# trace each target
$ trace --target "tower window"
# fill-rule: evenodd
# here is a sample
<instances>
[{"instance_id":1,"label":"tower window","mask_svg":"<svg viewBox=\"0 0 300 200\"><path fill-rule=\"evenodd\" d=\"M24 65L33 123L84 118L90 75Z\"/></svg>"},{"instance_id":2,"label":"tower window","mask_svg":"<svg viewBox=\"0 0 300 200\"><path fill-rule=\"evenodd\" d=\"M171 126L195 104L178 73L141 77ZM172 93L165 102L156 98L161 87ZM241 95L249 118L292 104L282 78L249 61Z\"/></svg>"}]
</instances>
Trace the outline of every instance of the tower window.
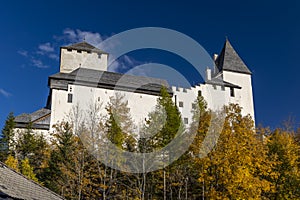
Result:
<instances>
[{"instance_id":1,"label":"tower window","mask_svg":"<svg viewBox=\"0 0 300 200\"><path fill-rule=\"evenodd\" d=\"M69 93L68 96L67 101L68 103L72 103L73 98L73 94Z\"/></svg>"},{"instance_id":2,"label":"tower window","mask_svg":"<svg viewBox=\"0 0 300 200\"><path fill-rule=\"evenodd\" d=\"M234 88L230 88L230 96L233 97L235 96Z\"/></svg>"},{"instance_id":3,"label":"tower window","mask_svg":"<svg viewBox=\"0 0 300 200\"><path fill-rule=\"evenodd\" d=\"M179 107L183 107L183 102L181 101L179 101Z\"/></svg>"},{"instance_id":4,"label":"tower window","mask_svg":"<svg viewBox=\"0 0 300 200\"><path fill-rule=\"evenodd\" d=\"M202 96L202 94L201 90L198 90L198 96Z\"/></svg>"},{"instance_id":5,"label":"tower window","mask_svg":"<svg viewBox=\"0 0 300 200\"><path fill-rule=\"evenodd\" d=\"M184 118L184 124L188 124L188 118Z\"/></svg>"}]
</instances>

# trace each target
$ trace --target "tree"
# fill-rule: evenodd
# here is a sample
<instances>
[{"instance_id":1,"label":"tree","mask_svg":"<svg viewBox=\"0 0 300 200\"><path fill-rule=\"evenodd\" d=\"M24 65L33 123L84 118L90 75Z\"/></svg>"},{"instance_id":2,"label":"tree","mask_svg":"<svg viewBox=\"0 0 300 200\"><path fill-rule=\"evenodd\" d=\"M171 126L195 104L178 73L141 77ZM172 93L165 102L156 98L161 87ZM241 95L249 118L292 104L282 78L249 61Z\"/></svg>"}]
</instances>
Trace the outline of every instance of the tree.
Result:
<instances>
[{"instance_id":1,"label":"tree","mask_svg":"<svg viewBox=\"0 0 300 200\"><path fill-rule=\"evenodd\" d=\"M16 157L19 161L23 160L27 158L28 158L29 161L31 166L33 167L34 171L38 178L41 178L42 174L50 155L49 151L50 151L48 142L47 141L42 133L34 132L32 128L32 123L30 122L25 130L19 130L17 134L17 139L15 147Z\"/></svg>"},{"instance_id":2,"label":"tree","mask_svg":"<svg viewBox=\"0 0 300 200\"><path fill-rule=\"evenodd\" d=\"M289 130L276 129L273 133L264 139L267 141L268 151L268 159L274 161L274 165L272 167L272 172L267 178L274 186L274 191L270 193L266 196L272 199L296 199L300 198L300 192L299 188L300 182L300 147L297 143L294 137L293 132L288 132Z\"/></svg>"},{"instance_id":3,"label":"tree","mask_svg":"<svg viewBox=\"0 0 300 200\"><path fill-rule=\"evenodd\" d=\"M140 152L150 152L161 149L170 143L175 137L183 132L183 125L180 113L177 107L168 92L167 88L162 87L160 93L156 106L154 111L149 113L146 123L141 132L144 137L139 138L138 145L139 149L137 150ZM173 165L173 168L167 167L161 170L147 174L143 174L142 200L147 194L157 197L157 198L163 196L165 199L170 197L172 189L171 181L167 182L172 175L172 169L176 169L175 165ZM171 159L172 152L168 152L164 151L162 157L166 159ZM147 179L149 184L145 183Z\"/></svg>"},{"instance_id":4,"label":"tree","mask_svg":"<svg viewBox=\"0 0 300 200\"><path fill-rule=\"evenodd\" d=\"M224 109L226 109L226 116L222 131L215 147L206 157L197 160L200 168L198 182L203 184L202 191L203 195L202 198L217 199L261 199L262 194L271 190L271 183L262 177L268 175L271 165L267 158L267 150L262 142L256 135L252 120L250 116L241 116L241 108L237 105L232 104Z\"/></svg>"},{"instance_id":5,"label":"tree","mask_svg":"<svg viewBox=\"0 0 300 200\"><path fill-rule=\"evenodd\" d=\"M14 132L15 125L15 121L14 123L15 118L12 112L10 112L7 118L0 137L0 161L4 161L8 158L7 157L9 154L14 155L15 139L15 130Z\"/></svg>"},{"instance_id":6,"label":"tree","mask_svg":"<svg viewBox=\"0 0 300 200\"><path fill-rule=\"evenodd\" d=\"M7 160L5 162L6 165L18 172L19 172L19 165L18 160L13 157L14 156L9 155L7 158Z\"/></svg>"},{"instance_id":7,"label":"tree","mask_svg":"<svg viewBox=\"0 0 300 200\"><path fill-rule=\"evenodd\" d=\"M34 172L33 173L33 168L34 167L30 166L29 160L30 159L26 158L25 159L21 161L21 163L20 170L22 174L30 179L31 179L36 182L39 182Z\"/></svg>"}]
</instances>

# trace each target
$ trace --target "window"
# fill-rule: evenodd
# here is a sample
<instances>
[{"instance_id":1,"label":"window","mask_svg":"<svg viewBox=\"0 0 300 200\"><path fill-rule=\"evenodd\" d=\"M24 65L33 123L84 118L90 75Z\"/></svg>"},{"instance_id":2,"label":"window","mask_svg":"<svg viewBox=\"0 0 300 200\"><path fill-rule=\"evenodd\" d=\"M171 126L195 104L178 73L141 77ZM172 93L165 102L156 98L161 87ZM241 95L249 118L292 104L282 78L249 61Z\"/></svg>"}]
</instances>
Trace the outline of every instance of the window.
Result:
<instances>
[{"instance_id":1,"label":"window","mask_svg":"<svg viewBox=\"0 0 300 200\"><path fill-rule=\"evenodd\" d=\"M67 49L68 52L72 52L72 49Z\"/></svg>"},{"instance_id":2,"label":"window","mask_svg":"<svg viewBox=\"0 0 300 200\"><path fill-rule=\"evenodd\" d=\"M196 109L196 103L192 103L192 109Z\"/></svg>"},{"instance_id":3,"label":"window","mask_svg":"<svg viewBox=\"0 0 300 200\"><path fill-rule=\"evenodd\" d=\"M81 53L82 51L81 50L77 50L77 53Z\"/></svg>"},{"instance_id":4,"label":"window","mask_svg":"<svg viewBox=\"0 0 300 200\"><path fill-rule=\"evenodd\" d=\"M224 91L225 91L225 86L221 86L221 90Z\"/></svg>"},{"instance_id":5,"label":"window","mask_svg":"<svg viewBox=\"0 0 300 200\"><path fill-rule=\"evenodd\" d=\"M202 96L202 94L201 90L198 90L198 96Z\"/></svg>"},{"instance_id":6,"label":"window","mask_svg":"<svg viewBox=\"0 0 300 200\"><path fill-rule=\"evenodd\" d=\"M230 96L233 97L235 96L234 89L235 88L230 88Z\"/></svg>"},{"instance_id":7,"label":"window","mask_svg":"<svg viewBox=\"0 0 300 200\"><path fill-rule=\"evenodd\" d=\"M184 118L184 124L188 124L188 118Z\"/></svg>"},{"instance_id":8,"label":"window","mask_svg":"<svg viewBox=\"0 0 300 200\"><path fill-rule=\"evenodd\" d=\"M72 103L73 98L73 94L69 93L68 96L67 102L70 103Z\"/></svg>"},{"instance_id":9,"label":"window","mask_svg":"<svg viewBox=\"0 0 300 200\"><path fill-rule=\"evenodd\" d=\"M183 102L181 101L179 101L179 107L183 107Z\"/></svg>"},{"instance_id":10,"label":"window","mask_svg":"<svg viewBox=\"0 0 300 200\"><path fill-rule=\"evenodd\" d=\"M215 86L214 84L213 87L216 91L217 87L216 84Z\"/></svg>"},{"instance_id":11,"label":"window","mask_svg":"<svg viewBox=\"0 0 300 200\"><path fill-rule=\"evenodd\" d=\"M186 87L185 89L184 87L183 92L185 92L186 94L187 90Z\"/></svg>"}]
</instances>

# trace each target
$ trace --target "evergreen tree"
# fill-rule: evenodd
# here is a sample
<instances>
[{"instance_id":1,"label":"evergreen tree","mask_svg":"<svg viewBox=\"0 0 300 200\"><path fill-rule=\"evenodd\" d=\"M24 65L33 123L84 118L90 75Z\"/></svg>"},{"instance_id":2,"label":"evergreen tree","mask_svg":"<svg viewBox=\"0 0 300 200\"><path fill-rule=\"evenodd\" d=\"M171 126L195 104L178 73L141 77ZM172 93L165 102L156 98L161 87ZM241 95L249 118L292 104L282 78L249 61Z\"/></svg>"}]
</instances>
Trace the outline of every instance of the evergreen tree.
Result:
<instances>
[{"instance_id":1,"label":"evergreen tree","mask_svg":"<svg viewBox=\"0 0 300 200\"><path fill-rule=\"evenodd\" d=\"M15 118L13 114L14 113L9 113L8 117L7 118L0 137L0 161L4 162L9 154L14 155L15 141L15 134L14 130L15 126L15 121L14 123Z\"/></svg>"},{"instance_id":2,"label":"evergreen tree","mask_svg":"<svg viewBox=\"0 0 300 200\"><path fill-rule=\"evenodd\" d=\"M29 161L31 166L33 167L34 171L38 178L41 178L42 174L50 155L49 151L50 151L48 142L47 141L42 133L34 132L32 128L32 123L30 122L25 130L22 130L18 132L18 136L15 149L16 153L16 156L19 161L23 160L27 158Z\"/></svg>"}]
</instances>

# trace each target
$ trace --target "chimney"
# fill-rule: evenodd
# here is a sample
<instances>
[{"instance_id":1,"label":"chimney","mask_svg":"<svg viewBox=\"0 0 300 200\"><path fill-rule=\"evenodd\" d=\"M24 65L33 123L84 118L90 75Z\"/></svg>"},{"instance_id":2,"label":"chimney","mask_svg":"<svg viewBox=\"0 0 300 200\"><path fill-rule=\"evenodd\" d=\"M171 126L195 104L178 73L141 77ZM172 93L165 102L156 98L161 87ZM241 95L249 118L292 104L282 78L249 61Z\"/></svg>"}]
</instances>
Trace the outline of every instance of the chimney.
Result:
<instances>
[{"instance_id":1,"label":"chimney","mask_svg":"<svg viewBox=\"0 0 300 200\"><path fill-rule=\"evenodd\" d=\"M216 61L218 57L218 54L213 54L213 60Z\"/></svg>"},{"instance_id":2,"label":"chimney","mask_svg":"<svg viewBox=\"0 0 300 200\"><path fill-rule=\"evenodd\" d=\"M212 69L208 68L206 70L206 80L208 80L206 81L211 80L211 70Z\"/></svg>"}]
</instances>

